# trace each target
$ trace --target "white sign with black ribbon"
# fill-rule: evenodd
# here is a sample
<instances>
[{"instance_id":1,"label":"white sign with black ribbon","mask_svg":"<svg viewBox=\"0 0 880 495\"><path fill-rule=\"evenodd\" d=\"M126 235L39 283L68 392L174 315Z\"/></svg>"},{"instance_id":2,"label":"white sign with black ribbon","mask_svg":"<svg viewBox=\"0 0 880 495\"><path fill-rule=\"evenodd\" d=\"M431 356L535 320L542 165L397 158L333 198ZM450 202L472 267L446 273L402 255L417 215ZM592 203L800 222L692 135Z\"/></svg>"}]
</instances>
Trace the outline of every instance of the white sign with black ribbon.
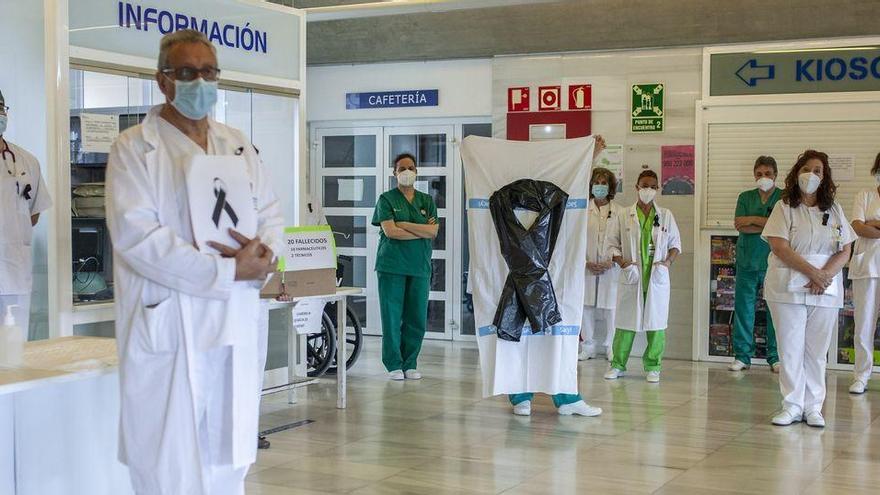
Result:
<instances>
[{"instance_id":1,"label":"white sign with black ribbon","mask_svg":"<svg viewBox=\"0 0 880 495\"><path fill-rule=\"evenodd\" d=\"M200 251L214 254L218 252L207 245L209 240L237 248L241 246L230 236L229 229L233 229L245 236L252 237L257 233L257 214L255 200L251 190L251 181L247 172L247 163L243 157L228 155L199 155L193 157L187 172L186 178L192 228L195 242Z\"/></svg>"}]
</instances>

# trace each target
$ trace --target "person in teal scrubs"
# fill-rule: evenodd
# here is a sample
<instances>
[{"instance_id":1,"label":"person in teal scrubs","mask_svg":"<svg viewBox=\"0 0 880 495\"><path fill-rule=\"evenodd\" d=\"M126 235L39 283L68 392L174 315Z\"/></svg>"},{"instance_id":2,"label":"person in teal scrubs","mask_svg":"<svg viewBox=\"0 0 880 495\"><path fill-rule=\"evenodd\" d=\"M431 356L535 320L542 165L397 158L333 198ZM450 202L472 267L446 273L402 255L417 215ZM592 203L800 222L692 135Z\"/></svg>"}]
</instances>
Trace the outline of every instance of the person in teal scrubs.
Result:
<instances>
[{"instance_id":1,"label":"person in teal scrubs","mask_svg":"<svg viewBox=\"0 0 880 495\"><path fill-rule=\"evenodd\" d=\"M756 160L753 171L757 187L739 194L735 212L735 227L739 233L736 250L736 268L733 343L735 359L729 367L729 371L741 371L749 368L755 352L754 328L756 307L759 287L764 283L770 247L761 237L764 226L777 201L781 198L782 190L775 185L778 172L776 160L770 156L761 156ZM769 310L766 316L767 361L774 373L779 373L779 361L774 327Z\"/></svg>"},{"instance_id":2,"label":"person in teal scrubs","mask_svg":"<svg viewBox=\"0 0 880 495\"><path fill-rule=\"evenodd\" d=\"M380 195L371 224L381 227L375 269L377 273L383 337L382 360L392 380L421 379L421 374L417 370L417 361L426 329L431 272L432 241L438 234L437 208L431 196L414 189L417 175L416 160L412 154L401 154L394 159L394 174L399 186Z\"/></svg>"}]
</instances>

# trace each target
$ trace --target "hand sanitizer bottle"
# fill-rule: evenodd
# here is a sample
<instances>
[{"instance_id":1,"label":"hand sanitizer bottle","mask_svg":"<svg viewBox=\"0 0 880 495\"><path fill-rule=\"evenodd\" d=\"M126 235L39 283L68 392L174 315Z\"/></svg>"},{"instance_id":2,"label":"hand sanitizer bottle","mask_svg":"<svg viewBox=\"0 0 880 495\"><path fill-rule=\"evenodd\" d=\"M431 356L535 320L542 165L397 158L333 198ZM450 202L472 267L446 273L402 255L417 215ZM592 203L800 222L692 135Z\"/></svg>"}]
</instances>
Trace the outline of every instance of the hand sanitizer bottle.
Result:
<instances>
[{"instance_id":1,"label":"hand sanitizer bottle","mask_svg":"<svg viewBox=\"0 0 880 495\"><path fill-rule=\"evenodd\" d=\"M0 367L20 367L23 361L24 341L23 331L15 324L15 320L13 314L13 309L19 307L16 305L11 305L6 307L6 314L3 320L3 324L0 328Z\"/></svg>"}]
</instances>

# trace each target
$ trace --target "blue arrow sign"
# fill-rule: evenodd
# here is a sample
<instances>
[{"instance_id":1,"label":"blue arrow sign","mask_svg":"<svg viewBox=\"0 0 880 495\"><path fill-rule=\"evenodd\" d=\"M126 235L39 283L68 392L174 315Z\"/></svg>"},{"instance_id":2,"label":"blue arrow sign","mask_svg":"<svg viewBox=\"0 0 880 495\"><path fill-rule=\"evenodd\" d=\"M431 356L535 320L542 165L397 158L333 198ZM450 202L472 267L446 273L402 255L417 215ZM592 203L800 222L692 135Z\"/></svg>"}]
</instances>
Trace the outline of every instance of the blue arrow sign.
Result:
<instances>
[{"instance_id":1,"label":"blue arrow sign","mask_svg":"<svg viewBox=\"0 0 880 495\"><path fill-rule=\"evenodd\" d=\"M743 82L750 87L756 86L759 80L771 80L775 78L775 65L771 64L765 65L758 65L757 59L750 59L737 70L736 75Z\"/></svg>"}]
</instances>

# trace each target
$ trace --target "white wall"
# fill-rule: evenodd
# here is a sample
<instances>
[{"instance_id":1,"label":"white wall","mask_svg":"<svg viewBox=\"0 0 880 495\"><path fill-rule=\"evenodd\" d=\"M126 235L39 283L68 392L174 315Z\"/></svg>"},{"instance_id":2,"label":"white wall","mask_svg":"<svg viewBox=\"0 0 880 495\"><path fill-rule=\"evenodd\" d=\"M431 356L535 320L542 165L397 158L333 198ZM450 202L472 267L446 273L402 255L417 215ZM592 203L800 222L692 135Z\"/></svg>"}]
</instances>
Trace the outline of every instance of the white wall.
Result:
<instances>
[{"instance_id":1,"label":"white wall","mask_svg":"<svg viewBox=\"0 0 880 495\"><path fill-rule=\"evenodd\" d=\"M307 67L307 122L327 121L374 120L382 119L487 116L492 114L492 63L489 59L448 61ZM439 89L439 106L391 109L346 110L345 97L347 93L398 90L404 89Z\"/></svg>"},{"instance_id":2,"label":"white wall","mask_svg":"<svg viewBox=\"0 0 880 495\"><path fill-rule=\"evenodd\" d=\"M496 58L494 64L493 99L493 131L496 137L506 137L507 88L515 86L562 85L585 83L592 84L592 131L606 137L608 144L625 144L624 193L615 198L620 204L631 205L636 199L633 181L641 170L642 164L647 164L660 175L660 146L695 144L695 104L700 95L702 50L697 48L578 53L558 55ZM690 359L692 355L693 324L694 196L658 197L658 204L671 209L681 231L684 251L672 269L672 292L666 356L671 358ZM662 82L666 84L666 131L658 134L633 134L629 132L630 93L632 84Z\"/></svg>"},{"instance_id":3,"label":"white wall","mask_svg":"<svg viewBox=\"0 0 880 495\"><path fill-rule=\"evenodd\" d=\"M46 164L48 139L46 95L43 90L45 83L44 14L42 1L30 1L0 0L0 58L3 62L3 68L0 72L0 88L10 109L8 129L4 137L31 152L40 162L45 178L55 172L57 164ZM47 231L48 217L52 212L47 212L35 229L33 242L34 264L34 287L32 301L31 332L44 338L48 336L48 294Z\"/></svg>"}]
</instances>

